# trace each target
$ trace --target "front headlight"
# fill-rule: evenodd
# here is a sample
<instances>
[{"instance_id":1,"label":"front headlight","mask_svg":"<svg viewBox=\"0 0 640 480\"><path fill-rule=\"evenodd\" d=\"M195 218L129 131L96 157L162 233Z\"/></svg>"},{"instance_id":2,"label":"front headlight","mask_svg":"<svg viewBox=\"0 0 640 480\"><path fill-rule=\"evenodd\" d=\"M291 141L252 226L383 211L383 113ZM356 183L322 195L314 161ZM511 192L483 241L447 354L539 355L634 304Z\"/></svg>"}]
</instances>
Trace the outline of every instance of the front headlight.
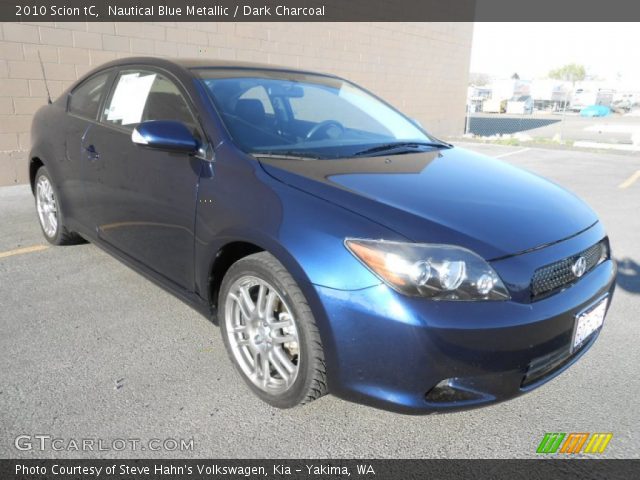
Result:
<instances>
[{"instance_id":1,"label":"front headlight","mask_svg":"<svg viewBox=\"0 0 640 480\"><path fill-rule=\"evenodd\" d=\"M436 300L505 300L511 298L502 281L490 265L483 259L469 250L457 246L430 244L418 244L378 240L371 240L347 238L344 243L353 255L391 287L402 294L427 297Z\"/></svg>"}]
</instances>

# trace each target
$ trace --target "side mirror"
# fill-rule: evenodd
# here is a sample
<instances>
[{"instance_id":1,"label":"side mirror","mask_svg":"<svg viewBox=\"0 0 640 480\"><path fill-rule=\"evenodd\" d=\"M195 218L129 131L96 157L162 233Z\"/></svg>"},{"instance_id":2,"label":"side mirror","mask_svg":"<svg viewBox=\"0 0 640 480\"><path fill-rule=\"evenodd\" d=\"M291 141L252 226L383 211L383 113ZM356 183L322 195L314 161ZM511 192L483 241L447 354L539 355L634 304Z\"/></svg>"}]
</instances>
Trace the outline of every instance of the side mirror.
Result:
<instances>
[{"instance_id":1,"label":"side mirror","mask_svg":"<svg viewBox=\"0 0 640 480\"><path fill-rule=\"evenodd\" d=\"M131 140L135 144L152 148L179 152L192 153L198 150L199 144L187 127L182 122L159 120L157 121L148 121L140 124L132 131Z\"/></svg>"}]
</instances>

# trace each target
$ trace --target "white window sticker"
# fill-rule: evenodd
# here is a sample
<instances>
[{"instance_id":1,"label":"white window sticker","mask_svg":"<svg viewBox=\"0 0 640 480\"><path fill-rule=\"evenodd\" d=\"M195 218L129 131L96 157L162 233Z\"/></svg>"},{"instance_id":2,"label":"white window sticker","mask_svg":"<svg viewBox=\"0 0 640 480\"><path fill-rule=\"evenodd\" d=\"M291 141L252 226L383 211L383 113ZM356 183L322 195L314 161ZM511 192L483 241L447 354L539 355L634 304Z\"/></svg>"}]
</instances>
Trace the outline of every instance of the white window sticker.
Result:
<instances>
[{"instance_id":1,"label":"white window sticker","mask_svg":"<svg viewBox=\"0 0 640 480\"><path fill-rule=\"evenodd\" d=\"M135 124L140 122L150 90L156 78L156 74L145 75L141 77L139 73L123 74L119 79L118 84L112 98L107 114L107 120L116 123L123 125Z\"/></svg>"}]
</instances>

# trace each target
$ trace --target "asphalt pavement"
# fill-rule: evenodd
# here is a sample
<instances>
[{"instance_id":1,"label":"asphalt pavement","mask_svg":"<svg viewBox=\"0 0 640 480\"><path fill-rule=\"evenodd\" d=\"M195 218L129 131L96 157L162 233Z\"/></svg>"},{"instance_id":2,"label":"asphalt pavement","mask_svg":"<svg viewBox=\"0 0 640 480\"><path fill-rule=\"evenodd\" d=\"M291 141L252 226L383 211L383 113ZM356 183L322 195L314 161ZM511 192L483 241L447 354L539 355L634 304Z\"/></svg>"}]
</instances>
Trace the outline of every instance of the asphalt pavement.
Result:
<instances>
[{"instance_id":1,"label":"asphalt pavement","mask_svg":"<svg viewBox=\"0 0 640 480\"><path fill-rule=\"evenodd\" d=\"M597 211L609 232L614 255L620 262L619 286L598 342L577 364L542 388L506 403L467 412L426 416L403 416L343 401L329 395L307 406L284 411L271 408L253 396L228 361L218 328L175 298L91 244L67 247L48 247L38 228L32 195L26 186L0 188L0 457L130 458L135 457L266 458L319 458L338 457L403 458L532 457L545 432L613 432L613 437L603 456L640 458L640 210L640 156L471 144L466 146L534 171L574 191ZM108 450L76 451L74 441L101 439ZM40 452L35 434L59 439L56 451L45 438L46 449ZM118 439L145 449L119 451ZM173 449L183 439L186 449Z\"/></svg>"}]
</instances>

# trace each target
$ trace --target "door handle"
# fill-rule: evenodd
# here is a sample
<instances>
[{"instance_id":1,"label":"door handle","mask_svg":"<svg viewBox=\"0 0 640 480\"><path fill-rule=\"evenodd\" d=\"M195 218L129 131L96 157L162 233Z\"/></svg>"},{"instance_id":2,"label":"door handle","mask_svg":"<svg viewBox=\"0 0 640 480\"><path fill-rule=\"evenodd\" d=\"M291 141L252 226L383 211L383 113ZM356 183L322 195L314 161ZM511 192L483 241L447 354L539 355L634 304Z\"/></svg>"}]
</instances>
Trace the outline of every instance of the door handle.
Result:
<instances>
[{"instance_id":1,"label":"door handle","mask_svg":"<svg viewBox=\"0 0 640 480\"><path fill-rule=\"evenodd\" d=\"M96 150L94 145L90 145L84 149L87 153L87 158L92 161L94 160L98 160L100 158L100 154Z\"/></svg>"}]
</instances>

